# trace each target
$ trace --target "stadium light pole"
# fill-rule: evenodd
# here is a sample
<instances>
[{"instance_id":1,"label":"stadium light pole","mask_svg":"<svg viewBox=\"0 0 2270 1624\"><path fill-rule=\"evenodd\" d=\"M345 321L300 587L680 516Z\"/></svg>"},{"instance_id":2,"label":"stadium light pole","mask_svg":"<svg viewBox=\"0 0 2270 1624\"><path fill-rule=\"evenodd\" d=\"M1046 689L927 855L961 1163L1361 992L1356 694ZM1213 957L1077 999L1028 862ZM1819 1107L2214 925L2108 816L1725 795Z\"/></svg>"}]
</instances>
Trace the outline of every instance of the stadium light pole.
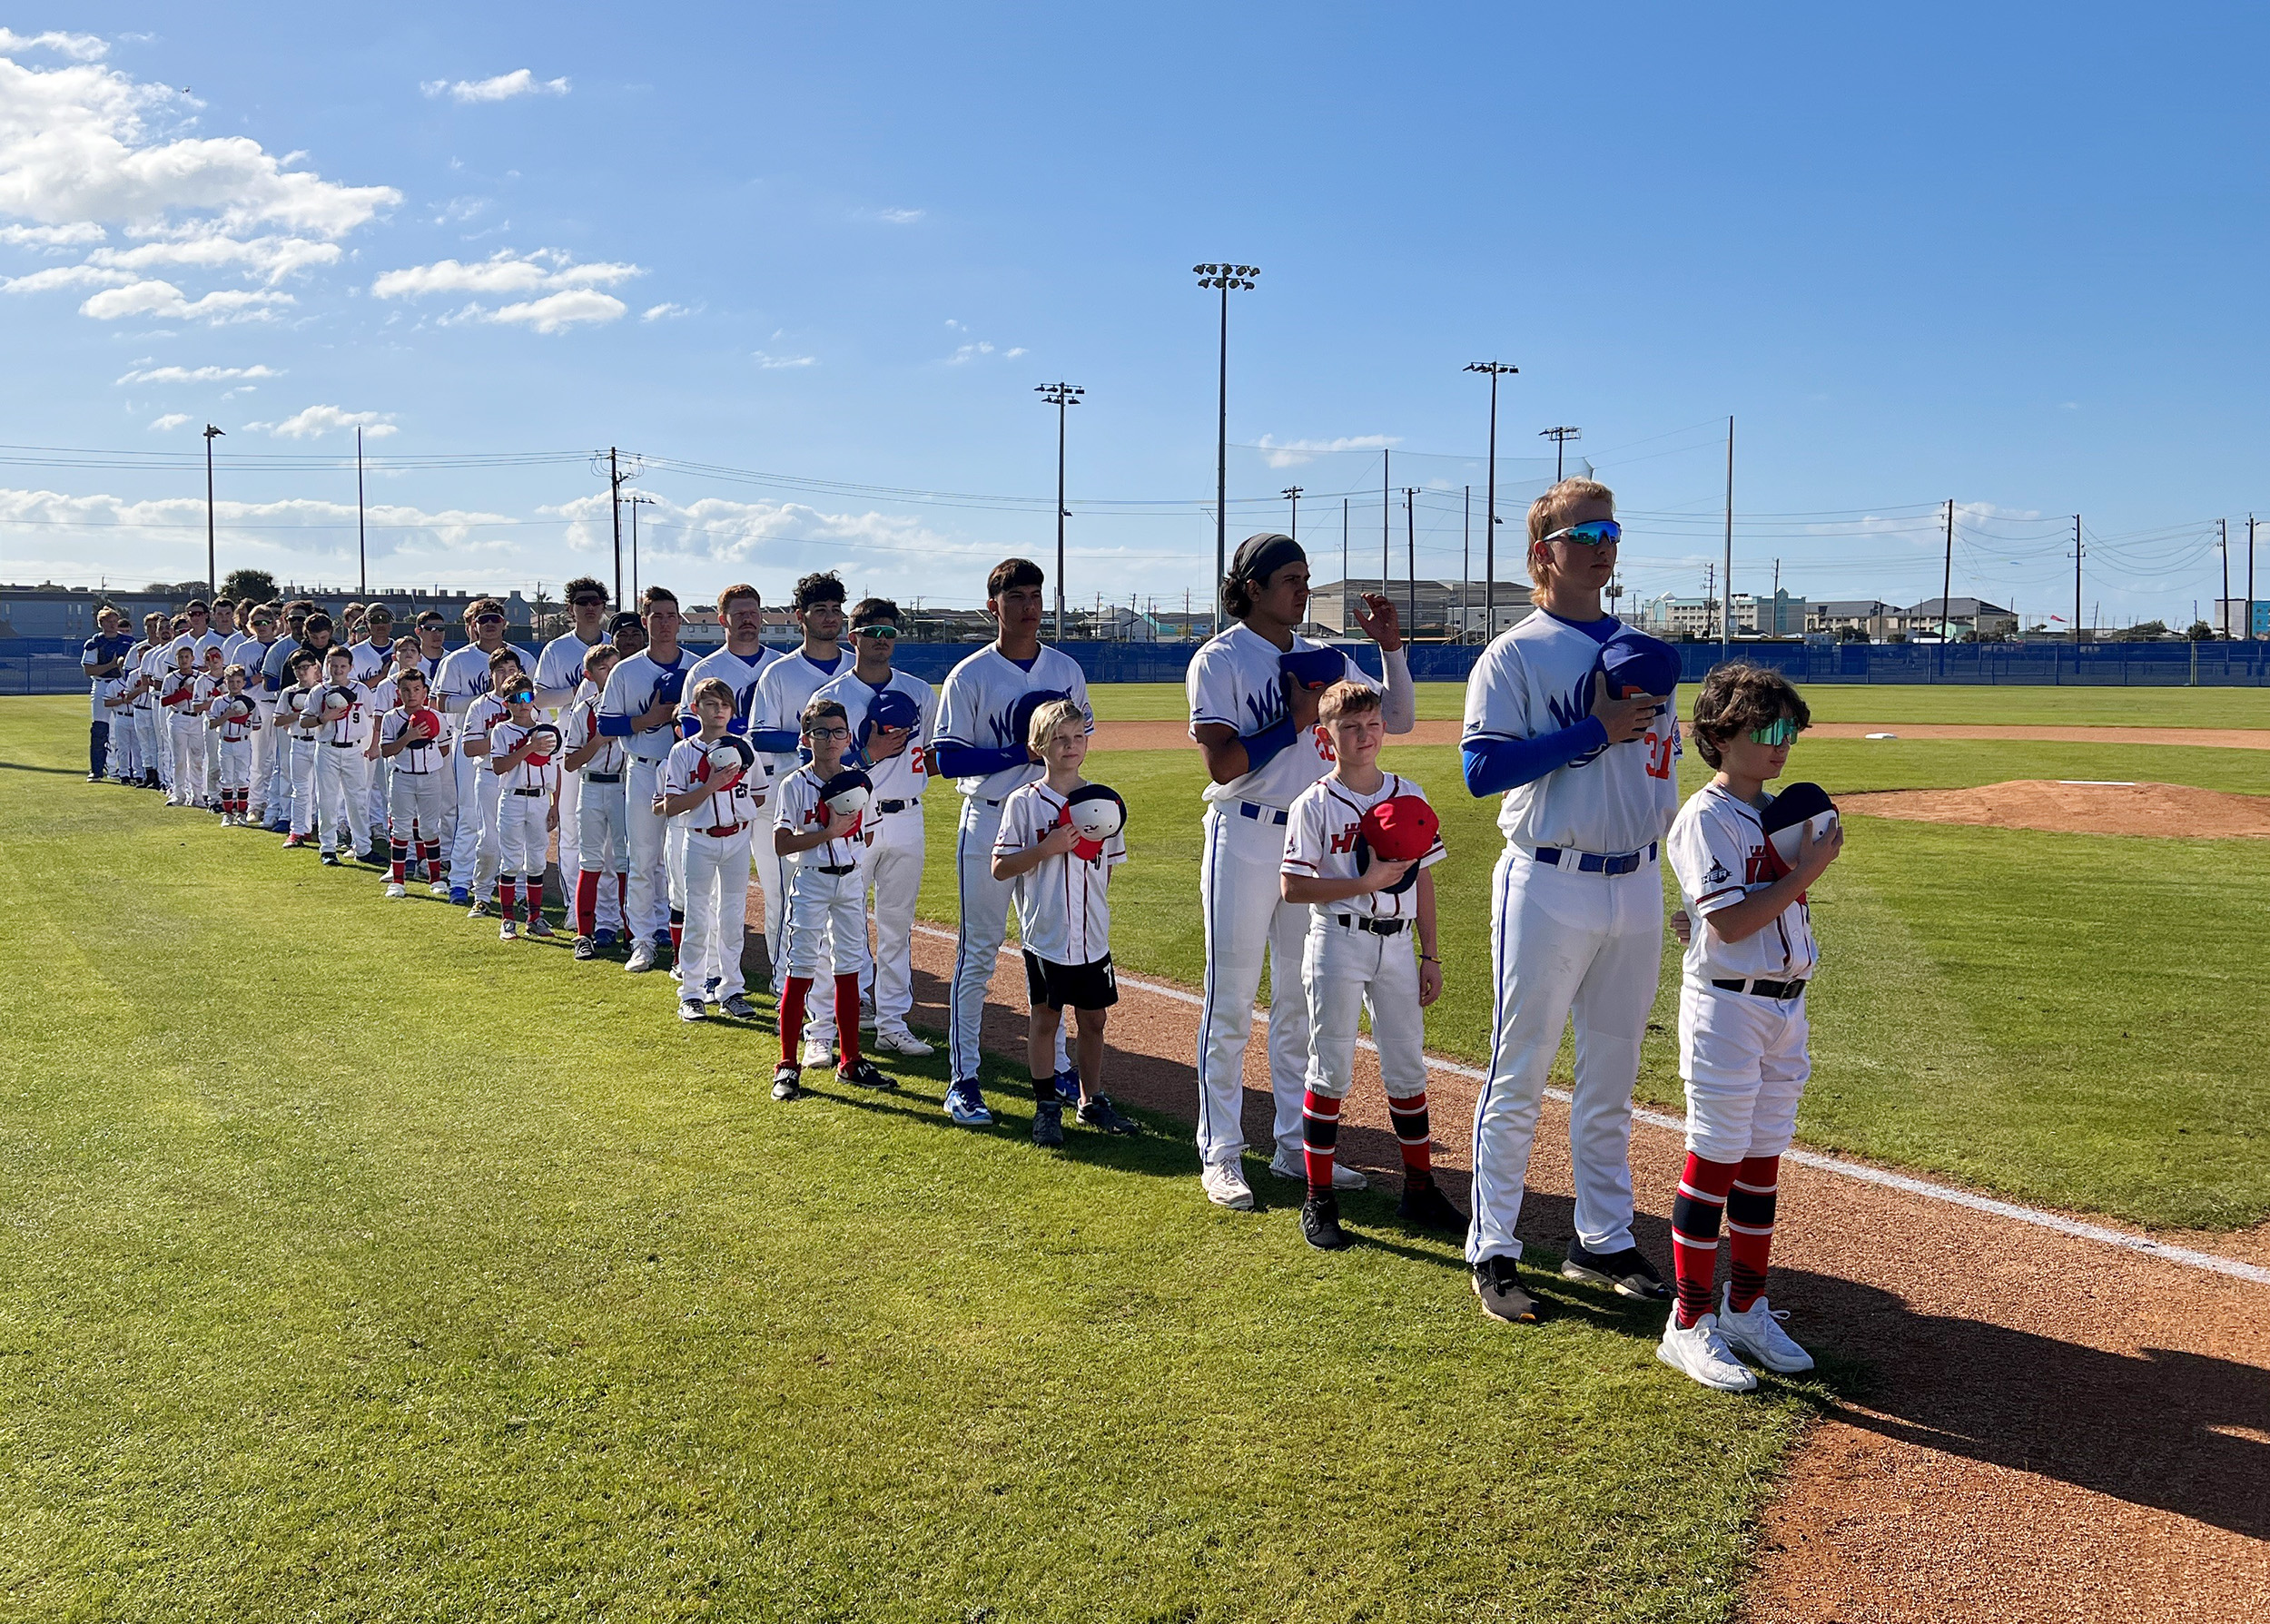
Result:
<instances>
[{"instance_id":1,"label":"stadium light pole","mask_svg":"<svg viewBox=\"0 0 2270 1624\"><path fill-rule=\"evenodd\" d=\"M1485 617L1482 641L1488 643L1495 635L1495 529L1497 520L1495 509L1495 463L1497 431L1497 408L1498 379L1503 376L1517 374L1519 368L1494 361L1469 363L1463 370L1488 375L1490 381L1490 403L1485 503Z\"/></svg>"},{"instance_id":2,"label":"stadium light pole","mask_svg":"<svg viewBox=\"0 0 2270 1624\"><path fill-rule=\"evenodd\" d=\"M1208 262L1193 267L1200 287L1220 291L1220 312L1219 365L1217 548L1214 627L1217 635L1224 629L1219 583L1226 576L1227 357L1229 291L1253 290L1259 267Z\"/></svg>"},{"instance_id":3,"label":"stadium light pole","mask_svg":"<svg viewBox=\"0 0 2270 1624\"><path fill-rule=\"evenodd\" d=\"M1080 404L1084 389L1061 381L1044 386L1035 386L1035 392L1042 394L1044 403L1055 406L1059 411L1059 441L1057 460L1055 640L1061 644L1064 639L1065 594L1065 494L1066 414L1068 407Z\"/></svg>"},{"instance_id":4,"label":"stadium light pole","mask_svg":"<svg viewBox=\"0 0 2270 1624\"><path fill-rule=\"evenodd\" d=\"M1290 501L1290 538L1298 542L1298 499L1305 488L1296 484L1285 487L1280 493Z\"/></svg>"},{"instance_id":5,"label":"stadium light pole","mask_svg":"<svg viewBox=\"0 0 2270 1624\"><path fill-rule=\"evenodd\" d=\"M207 591L209 596L218 596L218 590L214 512L213 438L224 436L225 432L208 423L203 429L208 490L208 574Z\"/></svg>"},{"instance_id":6,"label":"stadium light pole","mask_svg":"<svg viewBox=\"0 0 2270 1624\"><path fill-rule=\"evenodd\" d=\"M1564 455L1565 443L1569 440L1581 438L1581 428L1570 426L1558 426L1540 431L1540 438L1549 438L1554 441L1556 464L1555 483L1559 483L1564 476Z\"/></svg>"}]
</instances>

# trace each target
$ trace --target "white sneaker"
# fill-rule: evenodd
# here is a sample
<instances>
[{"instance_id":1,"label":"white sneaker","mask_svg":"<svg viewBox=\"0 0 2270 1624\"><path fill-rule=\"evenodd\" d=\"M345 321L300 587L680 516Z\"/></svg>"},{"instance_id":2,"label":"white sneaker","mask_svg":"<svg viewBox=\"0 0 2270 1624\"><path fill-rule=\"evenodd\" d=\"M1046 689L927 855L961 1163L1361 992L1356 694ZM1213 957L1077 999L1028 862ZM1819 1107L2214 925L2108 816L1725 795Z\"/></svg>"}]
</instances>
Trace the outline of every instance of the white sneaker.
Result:
<instances>
[{"instance_id":1,"label":"white sneaker","mask_svg":"<svg viewBox=\"0 0 2270 1624\"><path fill-rule=\"evenodd\" d=\"M401 900L407 897L407 888L400 882L390 881L386 887L384 894L387 900Z\"/></svg>"},{"instance_id":2,"label":"white sneaker","mask_svg":"<svg viewBox=\"0 0 2270 1624\"><path fill-rule=\"evenodd\" d=\"M518 932L516 922L510 920L506 920L499 925L499 941L513 941L518 940Z\"/></svg>"},{"instance_id":3,"label":"white sneaker","mask_svg":"<svg viewBox=\"0 0 2270 1624\"><path fill-rule=\"evenodd\" d=\"M1775 1373L1795 1374L1814 1369L1815 1360L1786 1334L1780 1324L1788 1314L1772 1310L1767 1298L1761 1295L1746 1312L1735 1313L1726 1306L1732 1284L1722 1286L1722 1308L1717 1319L1723 1340L1733 1349Z\"/></svg>"},{"instance_id":4,"label":"white sneaker","mask_svg":"<svg viewBox=\"0 0 2270 1624\"><path fill-rule=\"evenodd\" d=\"M1739 1362L1719 1330L1715 1314L1706 1313L1691 1327L1680 1328L1675 1307L1669 1316L1655 1353L1659 1361L1707 1387L1720 1392L1735 1393L1752 1391L1758 1383L1755 1374Z\"/></svg>"},{"instance_id":5,"label":"white sneaker","mask_svg":"<svg viewBox=\"0 0 2270 1624\"><path fill-rule=\"evenodd\" d=\"M879 1030L866 1046L878 1053L891 1053L911 1058L923 1058L934 1054L934 1047L903 1029Z\"/></svg>"},{"instance_id":6,"label":"white sneaker","mask_svg":"<svg viewBox=\"0 0 2270 1624\"><path fill-rule=\"evenodd\" d=\"M446 900L449 893L449 888L446 881L437 880L429 886L429 892L430 896Z\"/></svg>"},{"instance_id":7,"label":"white sneaker","mask_svg":"<svg viewBox=\"0 0 2270 1624\"><path fill-rule=\"evenodd\" d=\"M656 950L651 941L642 940L633 944L625 969L629 973L641 973L651 971L656 962Z\"/></svg>"},{"instance_id":8,"label":"white sneaker","mask_svg":"<svg viewBox=\"0 0 2270 1624\"><path fill-rule=\"evenodd\" d=\"M1279 1177L1305 1184L1307 1177L1305 1159L1299 1153L1289 1151L1280 1147L1272 1158L1270 1171ZM1368 1178L1362 1173L1337 1158L1334 1165L1333 1186L1334 1190L1359 1191L1368 1188Z\"/></svg>"},{"instance_id":9,"label":"white sneaker","mask_svg":"<svg viewBox=\"0 0 2270 1624\"><path fill-rule=\"evenodd\" d=\"M807 1038L803 1042L801 1052L801 1062L807 1068L815 1068L833 1065L834 1060L834 1049L827 1040Z\"/></svg>"},{"instance_id":10,"label":"white sneaker","mask_svg":"<svg viewBox=\"0 0 2270 1624\"><path fill-rule=\"evenodd\" d=\"M1251 1211L1255 1205L1255 1197L1238 1160L1205 1164L1201 1172L1201 1184L1209 1201L1232 1210Z\"/></svg>"},{"instance_id":11,"label":"white sneaker","mask_svg":"<svg viewBox=\"0 0 2270 1624\"><path fill-rule=\"evenodd\" d=\"M707 1018L705 1005L699 999L686 999L680 1001L679 1019L687 1023L702 1021Z\"/></svg>"}]
</instances>

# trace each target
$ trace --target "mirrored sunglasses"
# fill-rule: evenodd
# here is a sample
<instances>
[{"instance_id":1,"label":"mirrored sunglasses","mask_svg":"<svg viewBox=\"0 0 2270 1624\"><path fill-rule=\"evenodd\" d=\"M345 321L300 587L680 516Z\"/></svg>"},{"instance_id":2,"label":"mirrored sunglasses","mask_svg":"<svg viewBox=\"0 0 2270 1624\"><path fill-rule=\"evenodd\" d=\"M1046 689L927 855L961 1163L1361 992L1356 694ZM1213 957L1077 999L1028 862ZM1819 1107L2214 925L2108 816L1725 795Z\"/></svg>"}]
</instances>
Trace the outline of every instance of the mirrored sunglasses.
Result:
<instances>
[{"instance_id":1,"label":"mirrored sunglasses","mask_svg":"<svg viewBox=\"0 0 2270 1624\"><path fill-rule=\"evenodd\" d=\"M1793 741L1800 732L1800 723L1793 718L1784 716L1765 727L1752 731L1749 736L1753 743L1767 746L1784 745Z\"/></svg>"},{"instance_id":2,"label":"mirrored sunglasses","mask_svg":"<svg viewBox=\"0 0 2270 1624\"><path fill-rule=\"evenodd\" d=\"M1621 541L1621 527L1615 520L1589 522L1564 527L1541 539L1546 543L1562 540L1595 547Z\"/></svg>"},{"instance_id":3,"label":"mirrored sunglasses","mask_svg":"<svg viewBox=\"0 0 2270 1624\"><path fill-rule=\"evenodd\" d=\"M899 634L899 628L893 625L883 623L854 628L854 635L893 641Z\"/></svg>"},{"instance_id":4,"label":"mirrored sunglasses","mask_svg":"<svg viewBox=\"0 0 2270 1624\"><path fill-rule=\"evenodd\" d=\"M475 618L474 624L478 625L503 625L505 618L502 615L487 614L479 615Z\"/></svg>"}]
</instances>

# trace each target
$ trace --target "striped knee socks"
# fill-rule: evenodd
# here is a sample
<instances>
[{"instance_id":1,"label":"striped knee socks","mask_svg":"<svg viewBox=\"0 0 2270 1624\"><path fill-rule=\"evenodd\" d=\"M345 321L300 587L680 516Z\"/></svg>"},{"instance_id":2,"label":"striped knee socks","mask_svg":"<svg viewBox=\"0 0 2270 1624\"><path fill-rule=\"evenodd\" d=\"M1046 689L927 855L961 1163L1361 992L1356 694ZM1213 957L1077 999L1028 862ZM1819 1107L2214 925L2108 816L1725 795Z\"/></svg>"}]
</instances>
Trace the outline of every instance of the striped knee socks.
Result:
<instances>
[{"instance_id":1,"label":"striped knee socks","mask_svg":"<svg viewBox=\"0 0 2270 1624\"><path fill-rule=\"evenodd\" d=\"M1711 1309L1720 1224L1740 1163L1707 1161L1690 1151L1673 1205L1672 1225L1677 1302L1676 1319L1681 1327L1691 1326Z\"/></svg>"},{"instance_id":2,"label":"striped knee socks","mask_svg":"<svg viewBox=\"0 0 2270 1624\"><path fill-rule=\"evenodd\" d=\"M1775 1219L1779 1157L1775 1156L1749 1156L1737 1166L1727 1198L1726 1211L1731 1271L1729 1307L1736 1313L1747 1311L1764 1293Z\"/></svg>"}]
</instances>

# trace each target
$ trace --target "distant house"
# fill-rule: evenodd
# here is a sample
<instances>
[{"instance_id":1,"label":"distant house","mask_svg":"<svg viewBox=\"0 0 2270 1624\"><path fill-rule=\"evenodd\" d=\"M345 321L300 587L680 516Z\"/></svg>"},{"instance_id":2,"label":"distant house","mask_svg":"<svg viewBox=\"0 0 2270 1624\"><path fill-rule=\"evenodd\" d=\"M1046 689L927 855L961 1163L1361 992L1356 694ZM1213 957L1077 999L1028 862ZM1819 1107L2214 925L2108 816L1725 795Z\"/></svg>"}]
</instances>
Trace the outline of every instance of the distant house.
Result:
<instances>
[{"instance_id":1,"label":"distant house","mask_svg":"<svg viewBox=\"0 0 2270 1624\"><path fill-rule=\"evenodd\" d=\"M1858 630L1872 641L1880 640L1893 631L1902 629L1900 608L1880 600L1826 600L1809 605L1804 625L1809 633L1832 635L1847 630Z\"/></svg>"},{"instance_id":2,"label":"distant house","mask_svg":"<svg viewBox=\"0 0 2270 1624\"><path fill-rule=\"evenodd\" d=\"M2019 623L2015 612L1975 597L1930 598L1899 612L1900 627L1912 638L1919 635L1937 637L1944 631L1949 641L1960 641L1969 634L1985 642L2017 634Z\"/></svg>"}]
</instances>

